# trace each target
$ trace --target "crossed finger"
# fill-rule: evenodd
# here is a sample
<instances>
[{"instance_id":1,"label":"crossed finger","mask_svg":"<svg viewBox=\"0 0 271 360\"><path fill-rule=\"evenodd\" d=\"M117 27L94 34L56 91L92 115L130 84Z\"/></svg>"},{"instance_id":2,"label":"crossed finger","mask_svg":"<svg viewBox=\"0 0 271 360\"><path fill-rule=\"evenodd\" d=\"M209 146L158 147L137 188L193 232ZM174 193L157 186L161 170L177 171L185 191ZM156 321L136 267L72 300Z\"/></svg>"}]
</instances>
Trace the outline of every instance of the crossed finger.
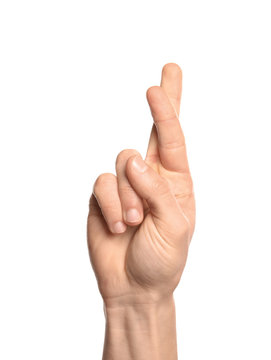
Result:
<instances>
[{"instance_id":1,"label":"crossed finger","mask_svg":"<svg viewBox=\"0 0 271 360\"><path fill-rule=\"evenodd\" d=\"M175 171L184 173L189 172L189 168L186 151L185 140L179 120L179 112L182 88L182 72L179 66L174 63L169 63L164 66L162 71L161 86L152 86L147 91L147 98L154 122L149 141L146 157L146 161L150 160L151 162L159 160L165 169Z\"/></svg>"}]
</instances>

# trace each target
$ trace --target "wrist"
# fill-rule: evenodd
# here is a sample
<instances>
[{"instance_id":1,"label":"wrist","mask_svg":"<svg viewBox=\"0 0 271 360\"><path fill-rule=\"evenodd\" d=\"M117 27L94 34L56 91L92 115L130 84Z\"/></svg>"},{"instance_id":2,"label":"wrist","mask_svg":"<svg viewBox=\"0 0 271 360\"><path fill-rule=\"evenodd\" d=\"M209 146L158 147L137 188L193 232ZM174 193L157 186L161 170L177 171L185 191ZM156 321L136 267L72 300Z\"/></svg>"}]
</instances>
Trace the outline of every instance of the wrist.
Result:
<instances>
[{"instance_id":1,"label":"wrist","mask_svg":"<svg viewBox=\"0 0 271 360\"><path fill-rule=\"evenodd\" d=\"M103 360L113 360L115 359L122 360L138 359L143 360L147 359L158 360L167 358L169 360L177 360L177 354L176 329L175 306L173 294L156 302L136 303L123 306L104 304L104 309L106 321L106 329L104 355Z\"/></svg>"}]
</instances>

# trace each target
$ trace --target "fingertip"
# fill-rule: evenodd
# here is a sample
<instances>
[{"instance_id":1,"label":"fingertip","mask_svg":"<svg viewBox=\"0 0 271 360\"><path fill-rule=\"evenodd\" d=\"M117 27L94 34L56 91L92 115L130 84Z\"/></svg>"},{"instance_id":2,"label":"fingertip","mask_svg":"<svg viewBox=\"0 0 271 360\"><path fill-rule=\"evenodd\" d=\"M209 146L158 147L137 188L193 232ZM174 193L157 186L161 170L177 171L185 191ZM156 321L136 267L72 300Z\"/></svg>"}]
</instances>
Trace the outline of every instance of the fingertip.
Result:
<instances>
[{"instance_id":1,"label":"fingertip","mask_svg":"<svg viewBox=\"0 0 271 360\"><path fill-rule=\"evenodd\" d=\"M181 67L177 64L172 62L169 62L164 65L162 69L162 73L165 75L176 76L182 75L182 71Z\"/></svg>"}]
</instances>

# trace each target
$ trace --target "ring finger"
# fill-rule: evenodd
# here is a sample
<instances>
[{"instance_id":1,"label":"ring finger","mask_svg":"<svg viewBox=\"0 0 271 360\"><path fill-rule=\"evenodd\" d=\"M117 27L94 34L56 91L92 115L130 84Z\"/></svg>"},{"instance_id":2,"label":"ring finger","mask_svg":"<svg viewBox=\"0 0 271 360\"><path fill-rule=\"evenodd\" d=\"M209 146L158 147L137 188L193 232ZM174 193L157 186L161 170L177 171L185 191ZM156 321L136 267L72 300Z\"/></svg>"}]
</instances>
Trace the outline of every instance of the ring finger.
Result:
<instances>
[{"instance_id":1,"label":"ring finger","mask_svg":"<svg viewBox=\"0 0 271 360\"><path fill-rule=\"evenodd\" d=\"M122 233L126 230L126 226L122 220L122 212L120 199L118 193L118 188L117 179L115 175L110 173L105 173L100 175L96 180L93 189L93 193L96 198L109 229L113 233Z\"/></svg>"}]
</instances>

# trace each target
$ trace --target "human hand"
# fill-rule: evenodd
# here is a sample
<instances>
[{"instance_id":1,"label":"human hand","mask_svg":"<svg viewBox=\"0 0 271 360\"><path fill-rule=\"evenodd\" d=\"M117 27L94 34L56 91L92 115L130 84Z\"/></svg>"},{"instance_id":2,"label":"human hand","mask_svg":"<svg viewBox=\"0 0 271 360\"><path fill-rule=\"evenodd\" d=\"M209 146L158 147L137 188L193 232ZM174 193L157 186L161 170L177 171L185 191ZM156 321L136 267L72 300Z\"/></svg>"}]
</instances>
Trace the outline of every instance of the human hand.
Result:
<instances>
[{"instance_id":1,"label":"human hand","mask_svg":"<svg viewBox=\"0 0 271 360\"><path fill-rule=\"evenodd\" d=\"M147 91L147 98L154 121L151 133L146 156L144 162L137 150L129 149L121 151L117 157L116 164L116 175L109 173L101 174L95 182L90 200L87 230L90 259L95 273L100 291L106 306L121 306L157 302L161 299L173 293L181 277L187 259L188 249L195 228L195 203L192 180L187 159L185 140L178 118L180 105L182 84L182 72L177 64L169 63L163 67L160 86L152 86Z\"/></svg>"}]
</instances>

